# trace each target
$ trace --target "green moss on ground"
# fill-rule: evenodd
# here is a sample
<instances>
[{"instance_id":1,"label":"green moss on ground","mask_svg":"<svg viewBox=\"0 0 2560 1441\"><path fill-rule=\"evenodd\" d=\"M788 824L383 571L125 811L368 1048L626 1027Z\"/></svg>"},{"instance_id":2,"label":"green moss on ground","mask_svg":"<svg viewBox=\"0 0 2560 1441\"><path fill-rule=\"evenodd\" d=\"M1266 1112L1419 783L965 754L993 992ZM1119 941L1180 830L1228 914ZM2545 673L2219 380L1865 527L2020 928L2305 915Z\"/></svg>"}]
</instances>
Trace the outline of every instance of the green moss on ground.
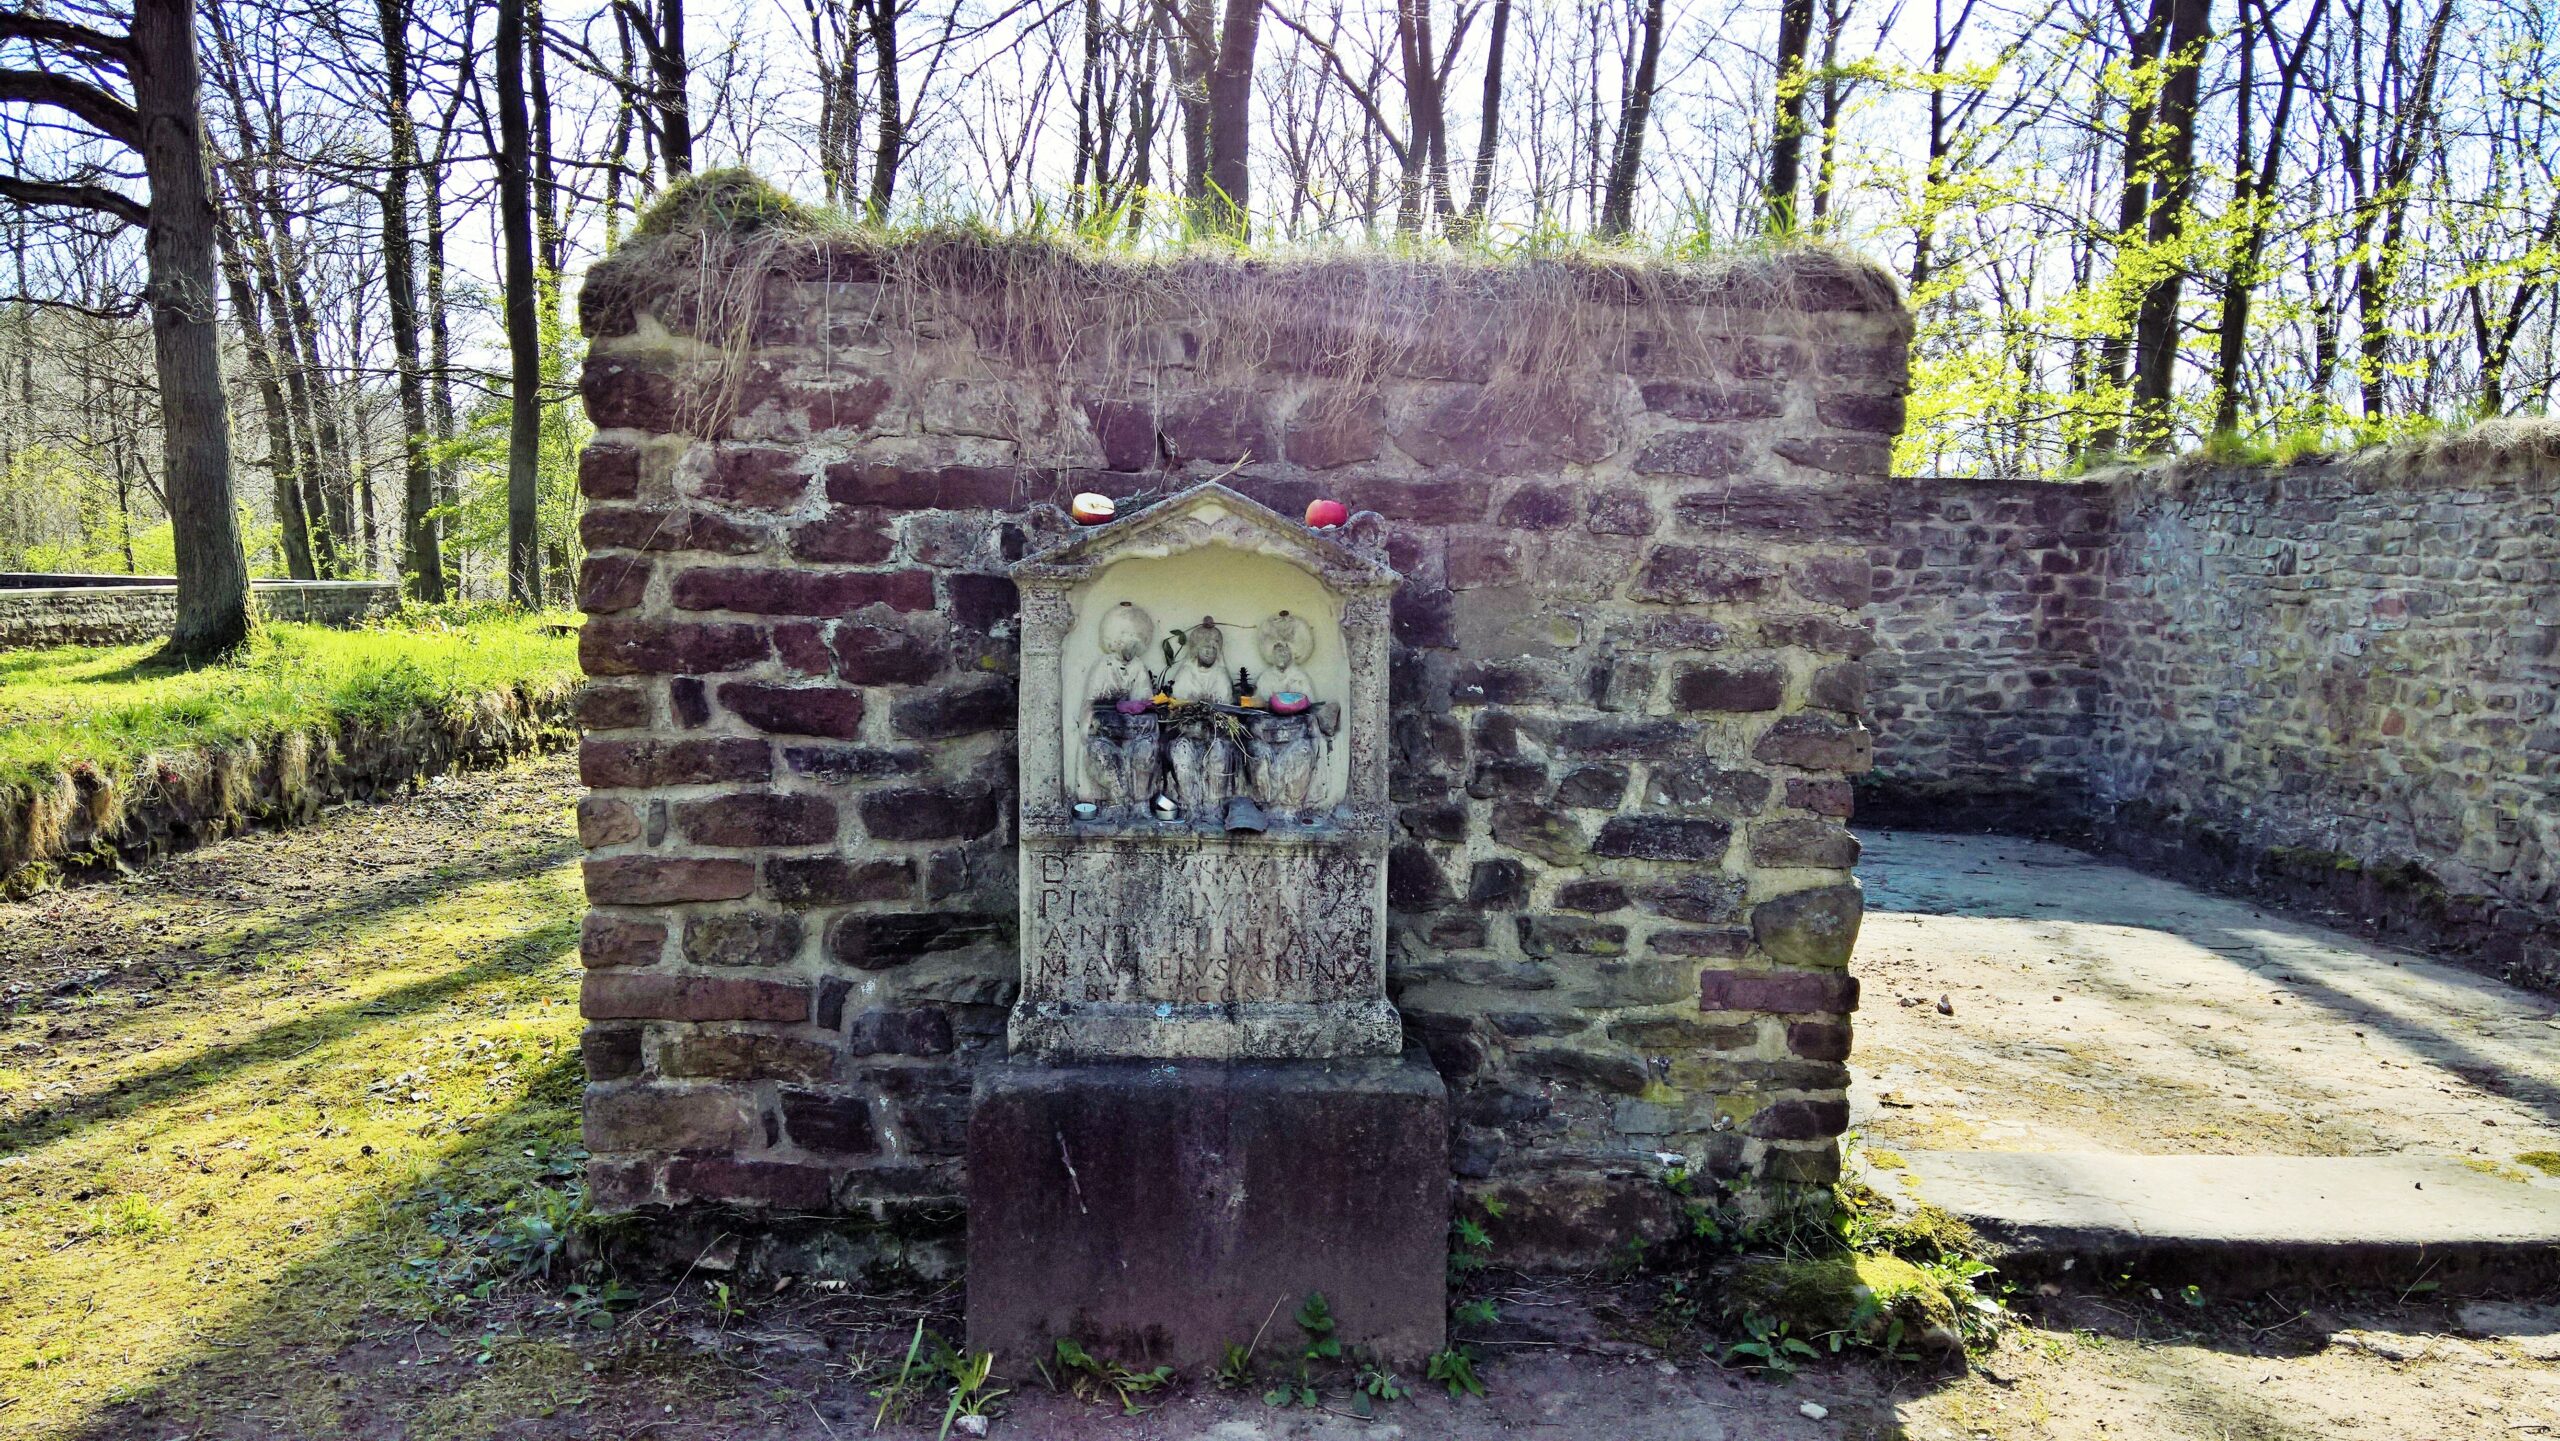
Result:
<instances>
[{"instance_id":1,"label":"green moss on ground","mask_svg":"<svg viewBox=\"0 0 2560 1441\"><path fill-rule=\"evenodd\" d=\"M423 1321L477 1328L455 1308L542 1259L541 1245L574 1210L579 1181L576 934L581 902L567 814L575 780L562 763L471 777L414 806L354 809L302 830L201 852L185 868L0 910L0 1222L0 1441L94 1434L345 1435L368 1427L330 1358L369 1337L389 1337L405 1358ZM574 1402L584 1384L551 1350L523 1348L438 1365L451 1396L418 1436L488 1435L487 1417ZM164 1421L127 1432L105 1424L126 1402ZM349 637L352 654L384 640Z\"/></svg>"},{"instance_id":2,"label":"green moss on ground","mask_svg":"<svg viewBox=\"0 0 2560 1441\"><path fill-rule=\"evenodd\" d=\"M0 652L0 792L86 769L119 775L150 755L273 737L289 731L354 722L389 724L420 713L463 712L490 696L508 692L552 702L565 697L578 678L575 636L562 617L503 612L455 621L430 610L353 631L290 623L262 625L251 645L231 663L189 669L154 664L155 644Z\"/></svg>"},{"instance_id":3,"label":"green moss on ground","mask_svg":"<svg viewBox=\"0 0 2560 1441\"><path fill-rule=\"evenodd\" d=\"M2520 1164L2531 1167L2547 1175L2560 1176L2560 1151L2537 1150L2519 1154L2516 1159Z\"/></svg>"}]
</instances>

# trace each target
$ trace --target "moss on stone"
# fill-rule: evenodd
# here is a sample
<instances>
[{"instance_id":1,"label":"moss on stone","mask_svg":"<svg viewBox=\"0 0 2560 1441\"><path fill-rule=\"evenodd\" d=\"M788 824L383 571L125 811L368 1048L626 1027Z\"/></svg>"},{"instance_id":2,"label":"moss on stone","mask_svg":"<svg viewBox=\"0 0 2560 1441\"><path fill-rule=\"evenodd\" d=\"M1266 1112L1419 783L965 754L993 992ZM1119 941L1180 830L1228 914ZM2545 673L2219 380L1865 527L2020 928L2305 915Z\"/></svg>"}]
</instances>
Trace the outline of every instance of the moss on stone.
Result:
<instances>
[{"instance_id":1,"label":"moss on stone","mask_svg":"<svg viewBox=\"0 0 2560 1441\"><path fill-rule=\"evenodd\" d=\"M679 234L720 230L740 236L768 230L806 232L821 229L821 215L742 167L718 169L697 174L667 189L639 218L632 233L635 239L648 240Z\"/></svg>"},{"instance_id":2,"label":"moss on stone","mask_svg":"<svg viewBox=\"0 0 2560 1441\"><path fill-rule=\"evenodd\" d=\"M1902 1323L1901 1343L1933 1350L1960 1349L1957 1303L1938 1280L1920 1266L1888 1253L1846 1253L1812 1259L1760 1258L1741 1263L1728 1280L1727 1296L1738 1314L1772 1317L1800 1336L1815 1337L1846 1333L1863 1342L1883 1343L1896 1320Z\"/></svg>"}]
</instances>

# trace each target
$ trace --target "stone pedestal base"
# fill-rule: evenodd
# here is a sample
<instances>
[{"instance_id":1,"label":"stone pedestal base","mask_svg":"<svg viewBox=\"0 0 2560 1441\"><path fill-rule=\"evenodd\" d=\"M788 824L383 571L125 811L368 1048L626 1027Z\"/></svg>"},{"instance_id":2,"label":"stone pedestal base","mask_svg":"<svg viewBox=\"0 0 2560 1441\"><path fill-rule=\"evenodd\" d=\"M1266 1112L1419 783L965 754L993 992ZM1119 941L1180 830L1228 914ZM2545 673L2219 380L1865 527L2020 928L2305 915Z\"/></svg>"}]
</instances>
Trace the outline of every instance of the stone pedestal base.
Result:
<instances>
[{"instance_id":1,"label":"stone pedestal base","mask_svg":"<svg viewBox=\"0 0 2560 1441\"><path fill-rule=\"evenodd\" d=\"M968 1346L996 1352L998 1372L1021 1377L1064 1336L1125 1365L1200 1369L1264 1330L1258 1361L1277 1364L1304 1347L1292 1315L1310 1291L1325 1295L1344 1343L1409 1367L1444 1345L1448 1208L1447 1103L1444 1084L1417 1051L1395 1060L1247 1063L1117 1061L1053 1066L1018 1060L980 1068L968 1138Z\"/></svg>"}]
</instances>

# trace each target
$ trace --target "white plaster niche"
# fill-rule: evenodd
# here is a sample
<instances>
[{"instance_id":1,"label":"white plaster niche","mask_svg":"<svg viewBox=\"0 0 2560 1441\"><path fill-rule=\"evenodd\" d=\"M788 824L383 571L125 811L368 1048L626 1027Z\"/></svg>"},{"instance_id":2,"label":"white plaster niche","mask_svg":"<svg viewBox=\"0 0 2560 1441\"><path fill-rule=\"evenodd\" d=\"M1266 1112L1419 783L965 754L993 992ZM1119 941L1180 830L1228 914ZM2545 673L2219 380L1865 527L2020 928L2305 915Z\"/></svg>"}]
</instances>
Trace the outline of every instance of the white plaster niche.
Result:
<instances>
[{"instance_id":1,"label":"white plaster niche","mask_svg":"<svg viewBox=\"0 0 2560 1441\"><path fill-rule=\"evenodd\" d=\"M1384 992L1388 599L1398 578L1386 565L1374 516L1319 532L1213 482L1051 545L1014 568L1022 603L1020 754L1021 995L1010 1024L1013 1052L1048 1058L1313 1058L1397 1055L1401 1025Z\"/></svg>"}]
</instances>

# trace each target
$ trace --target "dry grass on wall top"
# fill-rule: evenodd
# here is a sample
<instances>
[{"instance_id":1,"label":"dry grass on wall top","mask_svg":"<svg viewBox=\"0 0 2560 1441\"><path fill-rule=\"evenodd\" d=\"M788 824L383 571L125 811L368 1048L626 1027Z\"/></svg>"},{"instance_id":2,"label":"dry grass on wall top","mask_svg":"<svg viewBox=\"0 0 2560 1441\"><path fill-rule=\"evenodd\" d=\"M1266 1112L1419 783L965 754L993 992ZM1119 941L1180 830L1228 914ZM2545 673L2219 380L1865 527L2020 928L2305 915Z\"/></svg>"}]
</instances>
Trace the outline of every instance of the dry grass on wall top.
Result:
<instances>
[{"instance_id":1,"label":"dry grass on wall top","mask_svg":"<svg viewBox=\"0 0 2560 1441\"><path fill-rule=\"evenodd\" d=\"M337 795L340 787L438 767L457 756L514 754L560 726L578 677L574 633L556 617L501 615L458 624L414 616L352 631L289 623L262 626L248 649L233 663L191 669L157 665L152 644L0 652L0 890L22 890L49 877L51 867L103 848L155 849L178 830L218 833L267 814L297 814Z\"/></svg>"},{"instance_id":2,"label":"dry grass on wall top","mask_svg":"<svg viewBox=\"0 0 2560 1441\"><path fill-rule=\"evenodd\" d=\"M1457 353L1479 358L1495 394L1562 390L1607 369L1707 373L1730 368L1758 338L1825 336L1838 312L1870 312L1909 324L1897 281L1882 267L1838 249L1805 243L1740 250L1698 261L1590 244L1515 255L1430 244L1249 249L1203 243L1136 249L1047 232L1005 234L972 225L885 226L799 205L742 170L703 175L663 197L626 243L588 274L582 296L583 326L592 339L632 334L646 313L697 343L691 358L715 363L681 428L707 435L723 424L778 281L857 282L879 286L887 329L912 333L926 316L965 322L989 357L1010 369L1107 383L1160 367L1169 328L1200 348L1180 358L1208 379L1260 370L1279 362L1333 382L1332 401L1357 404L1387 378Z\"/></svg>"},{"instance_id":3,"label":"dry grass on wall top","mask_svg":"<svg viewBox=\"0 0 2560 1441\"><path fill-rule=\"evenodd\" d=\"M2209 447L2170 458L2099 469L2074 479L2114 485L2140 484L2177 494L2208 478L2253 470L2272 476L2293 472L2334 471L2383 488L2399 485L2423 491L2528 479L2560 483L2560 420L2538 417L2514 417L2425 431L2377 443L2335 451L2308 450L2298 454L2236 455Z\"/></svg>"}]
</instances>

